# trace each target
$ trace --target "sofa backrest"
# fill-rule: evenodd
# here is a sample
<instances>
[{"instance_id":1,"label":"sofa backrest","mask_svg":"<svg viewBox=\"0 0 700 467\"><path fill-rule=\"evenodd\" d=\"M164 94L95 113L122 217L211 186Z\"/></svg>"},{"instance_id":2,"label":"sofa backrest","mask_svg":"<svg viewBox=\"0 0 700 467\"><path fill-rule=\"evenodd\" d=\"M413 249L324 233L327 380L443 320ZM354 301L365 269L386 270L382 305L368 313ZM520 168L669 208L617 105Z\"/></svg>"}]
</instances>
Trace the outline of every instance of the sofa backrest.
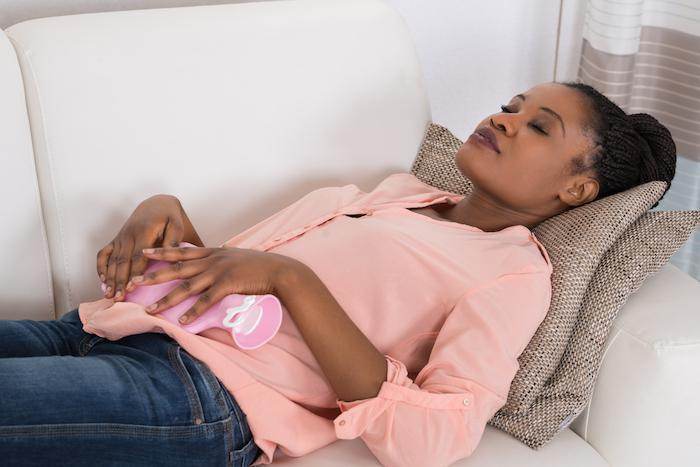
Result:
<instances>
[{"instance_id":1,"label":"sofa backrest","mask_svg":"<svg viewBox=\"0 0 700 467\"><path fill-rule=\"evenodd\" d=\"M2 165L0 172L0 183L2 199L0 207L0 254L2 259L0 263L0 292L3 319L21 319L28 318L45 320L53 318L53 293L51 280L49 254L43 220L22 79L14 48L6 35L0 29L0 158Z\"/></svg>"},{"instance_id":2,"label":"sofa backrest","mask_svg":"<svg viewBox=\"0 0 700 467\"><path fill-rule=\"evenodd\" d=\"M353 183L368 191L389 173L409 170L429 121L430 110L413 43L401 15L379 0L297 0L89 14L31 20L8 28L7 33L15 45L24 80L54 285L57 318L85 301L101 298L95 263L97 251L111 240L140 201L156 193L169 193L179 197L207 246L218 246L238 232L280 210L315 188Z\"/></svg>"},{"instance_id":3,"label":"sofa backrest","mask_svg":"<svg viewBox=\"0 0 700 467\"><path fill-rule=\"evenodd\" d=\"M107 1L102 0L2 0L0 11L0 28L6 28L14 24L31 19L44 17L70 15L84 13L130 10L140 9L180 7L186 6L239 3L259 1L261 0L111 0Z\"/></svg>"}]
</instances>

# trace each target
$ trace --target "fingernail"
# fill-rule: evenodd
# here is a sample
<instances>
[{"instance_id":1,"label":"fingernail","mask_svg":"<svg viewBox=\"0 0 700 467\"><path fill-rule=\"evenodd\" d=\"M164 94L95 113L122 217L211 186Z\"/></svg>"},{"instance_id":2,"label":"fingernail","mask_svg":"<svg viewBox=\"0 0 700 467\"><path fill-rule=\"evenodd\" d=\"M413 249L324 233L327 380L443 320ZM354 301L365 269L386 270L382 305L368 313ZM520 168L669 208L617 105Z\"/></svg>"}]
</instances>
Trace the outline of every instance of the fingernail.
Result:
<instances>
[{"instance_id":1,"label":"fingernail","mask_svg":"<svg viewBox=\"0 0 700 467\"><path fill-rule=\"evenodd\" d=\"M134 276L131 280L131 282L135 283L139 283L143 281L143 276L139 275L140 276Z\"/></svg>"},{"instance_id":2,"label":"fingernail","mask_svg":"<svg viewBox=\"0 0 700 467\"><path fill-rule=\"evenodd\" d=\"M106 292L106 294L109 294L111 292L112 288L111 286L108 286Z\"/></svg>"},{"instance_id":3,"label":"fingernail","mask_svg":"<svg viewBox=\"0 0 700 467\"><path fill-rule=\"evenodd\" d=\"M155 310L157 307L157 303L153 303L155 304L152 304L147 307L146 306L146 311L149 312Z\"/></svg>"},{"instance_id":4,"label":"fingernail","mask_svg":"<svg viewBox=\"0 0 700 467\"><path fill-rule=\"evenodd\" d=\"M126 288L128 291L132 291L134 286L134 285L130 280L127 284Z\"/></svg>"},{"instance_id":5,"label":"fingernail","mask_svg":"<svg viewBox=\"0 0 700 467\"><path fill-rule=\"evenodd\" d=\"M189 321L189 317L187 315L183 315L179 318L179 322L183 324L185 324Z\"/></svg>"},{"instance_id":6,"label":"fingernail","mask_svg":"<svg viewBox=\"0 0 700 467\"><path fill-rule=\"evenodd\" d=\"M99 276L102 282L106 281L105 280L105 276L104 274L100 274L100 276Z\"/></svg>"},{"instance_id":7,"label":"fingernail","mask_svg":"<svg viewBox=\"0 0 700 467\"><path fill-rule=\"evenodd\" d=\"M142 249L143 253L153 253L154 251L154 249L153 248L149 248L147 249Z\"/></svg>"}]
</instances>

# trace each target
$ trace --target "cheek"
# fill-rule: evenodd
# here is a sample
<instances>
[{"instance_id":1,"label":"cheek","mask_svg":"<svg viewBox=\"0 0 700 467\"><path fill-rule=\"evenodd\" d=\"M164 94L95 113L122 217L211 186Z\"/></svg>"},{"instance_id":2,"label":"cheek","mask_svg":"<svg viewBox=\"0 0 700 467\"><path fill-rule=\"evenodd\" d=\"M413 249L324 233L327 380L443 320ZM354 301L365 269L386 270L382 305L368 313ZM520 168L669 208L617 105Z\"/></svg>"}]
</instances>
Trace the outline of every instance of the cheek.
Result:
<instances>
[{"instance_id":1,"label":"cheek","mask_svg":"<svg viewBox=\"0 0 700 467\"><path fill-rule=\"evenodd\" d=\"M530 162L526 166L519 167L517 171L517 181L514 185L515 187L513 196L517 196L518 204L523 207L528 207L541 206L550 202L553 197L555 197L560 185L562 178L560 164L551 162L551 159L547 160L543 157L528 161Z\"/></svg>"},{"instance_id":2,"label":"cheek","mask_svg":"<svg viewBox=\"0 0 700 467\"><path fill-rule=\"evenodd\" d=\"M554 182L560 178L558 164L552 162L551 154L534 154L530 157L524 157L520 160L514 163L512 168L517 179L524 187L536 187L539 193L545 188L551 186Z\"/></svg>"},{"instance_id":3,"label":"cheek","mask_svg":"<svg viewBox=\"0 0 700 467\"><path fill-rule=\"evenodd\" d=\"M456 165L464 176L468 178L483 191L488 193L502 203L517 209L541 204L549 195L548 191L555 190L561 177L559 166L550 162L551 153L538 152L533 148L526 152L509 153L500 155L476 149L469 144L464 144L458 151L455 157Z\"/></svg>"}]
</instances>

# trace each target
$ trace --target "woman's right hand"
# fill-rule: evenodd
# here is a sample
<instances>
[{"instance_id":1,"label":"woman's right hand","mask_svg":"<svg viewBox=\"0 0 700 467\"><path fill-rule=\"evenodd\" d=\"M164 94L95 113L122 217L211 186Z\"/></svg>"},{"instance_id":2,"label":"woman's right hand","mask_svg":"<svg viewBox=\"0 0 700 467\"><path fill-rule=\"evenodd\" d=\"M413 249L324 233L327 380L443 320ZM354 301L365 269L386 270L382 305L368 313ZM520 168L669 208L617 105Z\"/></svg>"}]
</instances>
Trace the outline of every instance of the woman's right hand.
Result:
<instances>
[{"instance_id":1,"label":"woman's right hand","mask_svg":"<svg viewBox=\"0 0 700 467\"><path fill-rule=\"evenodd\" d=\"M114 239L99 251L97 255L97 274L107 287L104 297L119 301L124 299L125 291L131 291L136 286L130 281L132 277L143 274L148 264L148 258L143 255L142 250L146 248L173 247L178 246L185 236L186 216L180 202L174 195L159 194L146 199L138 205Z\"/></svg>"}]
</instances>

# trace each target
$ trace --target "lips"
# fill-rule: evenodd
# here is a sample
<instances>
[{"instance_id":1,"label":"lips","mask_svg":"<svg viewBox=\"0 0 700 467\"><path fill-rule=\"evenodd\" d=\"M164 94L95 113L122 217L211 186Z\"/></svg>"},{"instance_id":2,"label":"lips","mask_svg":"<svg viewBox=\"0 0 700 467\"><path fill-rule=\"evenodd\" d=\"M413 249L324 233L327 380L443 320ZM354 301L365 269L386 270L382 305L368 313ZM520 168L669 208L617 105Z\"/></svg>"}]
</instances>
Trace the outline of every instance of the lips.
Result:
<instances>
[{"instance_id":1,"label":"lips","mask_svg":"<svg viewBox=\"0 0 700 467\"><path fill-rule=\"evenodd\" d=\"M499 148L495 133L491 129L487 127L480 127L474 132L484 137L489 145L498 153L500 153L500 148Z\"/></svg>"}]
</instances>

